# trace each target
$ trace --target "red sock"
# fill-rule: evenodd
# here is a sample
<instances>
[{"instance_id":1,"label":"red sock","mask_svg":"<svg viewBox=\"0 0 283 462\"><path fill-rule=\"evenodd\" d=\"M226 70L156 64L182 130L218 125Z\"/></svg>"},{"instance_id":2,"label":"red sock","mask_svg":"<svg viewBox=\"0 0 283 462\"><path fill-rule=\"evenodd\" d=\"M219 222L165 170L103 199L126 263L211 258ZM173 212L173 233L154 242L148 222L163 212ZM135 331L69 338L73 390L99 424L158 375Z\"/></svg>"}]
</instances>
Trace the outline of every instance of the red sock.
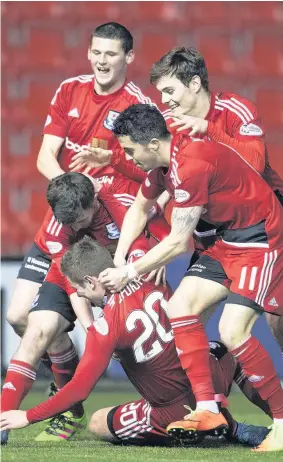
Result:
<instances>
[{"instance_id":1,"label":"red sock","mask_svg":"<svg viewBox=\"0 0 283 462\"><path fill-rule=\"evenodd\" d=\"M231 351L240 364L249 381L259 394L261 398L267 402L270 408L273 418L283 419L283 390L281 386L280 381L277 375L272 361L268 353L256 338L251 335L243 344Z\"/></svg>"},{"instance_id":2,"label":"red sock","mask_svg":"<svg viewBox=\"0 0 283 462\"><path fill-rule=\"evenodd\" d=\"M75 348L72 342L71 346L66 350L60 353L49 353L49 356L52 362L52 369L54 377L55 382L58 389L62 388L71 380L74 375L77 366L79 362L79 358L75 349ZM78 403L72 407L71 410L75 415L79 417L82 416L84 411L81 403Z\"/></svg>"},{"instance_id":3,"label":"red sock","mask_svg":"<svg viewBox=\"0 0 283 462\"><path fill-rule=\"evenodd\" d=\"M197 402L201 401L214 400L215 391L213 386L209 362L209 358L210 354L208 342L204 328L199 316L185 316L178 318L169 319L172 327L175 339L176 348L182 367L186 373L189 380Z\"/></svg>"},{"instance_id":4,"label":"red sock","mask_svg":"<svg viewBox=\"0 0 283 462\"><path fill-rule=\"evenodd\" d=\"M17 410L19 407L22 401L27 394L31 388L36 377L36 371L30 364L20 361L15 360L11 360L8 369L5 381L3 386L1 400L1 408L2 412L10 410Z\"/></svg>"}]
</instances>

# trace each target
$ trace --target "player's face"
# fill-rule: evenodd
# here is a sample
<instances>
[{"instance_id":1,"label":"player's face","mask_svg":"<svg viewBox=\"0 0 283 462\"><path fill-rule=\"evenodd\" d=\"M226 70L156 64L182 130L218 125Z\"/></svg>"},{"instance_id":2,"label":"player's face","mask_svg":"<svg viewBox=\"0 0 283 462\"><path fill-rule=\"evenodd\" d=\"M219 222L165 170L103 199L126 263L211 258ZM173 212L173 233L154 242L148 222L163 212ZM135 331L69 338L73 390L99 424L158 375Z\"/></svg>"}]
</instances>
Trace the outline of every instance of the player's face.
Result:
<instances>
[{"instance_id":1,"label":"player's face","mask_svg":"<svg viewBox=\"0 0 283 462\"><path fill-rule=\"evenodd\" d=\"M161 93L162 97L162 103L167 105L171 110L173 114L177 117L184 114L190 114L194 110L198 96L199 84L199 78L193 78L187 86L183 84L180 80L173 76L163 76L158 82L156 86Z\"/></svg>"},{"instance_id":2,"label":"player's face","mask_svg":"<svg viewBox=\"0 0 283 462\"><path fill-rule=\"evenodd\" d=\"M95 79L99 86L106 91L114 87L118 84L122 86L126 77L126 67L134 60L134 54L133 50L126 54L122 47L122 44L120 40L116 40L97 37L93 37L91 46L89 47L88 54L88 58L95 76Z\"/></svg>"},{"instance_id":3,"label":"player's face","mask_svg":"<svg viewBox=\"0 0 283 462\"><path fill-rule=\"evenodd\" d=\"M97 278L89 276L85 276L84 280L85 279L83 284L77 284L70 281L72 285L77 291L77 296L85 298L91 301L94 305L99 306L103 303L104 296L105 294L105 290L98 281Z\"/></svg>"},{"instance_id":4,"label":"player's face","mask_svg":"<svg viewBox=\"0 0 283 462\"><path fill-rule=\"evenodd\" d=\"M83 210L80 215L78 219L71 226L72 230L76 232L77 232L81 229L85 229L89 227L93 219L96 209L96 204L97 202L95 198L95 201L92 207L86 210Z\"/></svg>"},{"instance_id":5,"label":"player's face","mask_svg":"<svg viewBox=\"0 0 283 462\"><path fill-rule=\"evenodd\" d=\"M157 158L155 154L150 145L143 145L133 142L129 136L119 136L119 142L126 154L127 159L133 161L135 165L144 171L149 171L159 166L157 162Z\"/></svg>"}]
</instances>

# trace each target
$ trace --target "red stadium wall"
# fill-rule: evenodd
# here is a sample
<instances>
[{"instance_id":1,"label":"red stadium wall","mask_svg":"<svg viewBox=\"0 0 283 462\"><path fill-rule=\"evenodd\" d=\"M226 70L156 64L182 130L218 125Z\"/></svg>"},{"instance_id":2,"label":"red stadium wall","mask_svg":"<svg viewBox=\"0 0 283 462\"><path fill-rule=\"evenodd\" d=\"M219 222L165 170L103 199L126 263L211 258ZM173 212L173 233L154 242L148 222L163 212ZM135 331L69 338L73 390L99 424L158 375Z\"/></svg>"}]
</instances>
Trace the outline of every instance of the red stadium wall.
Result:
<instances>
[{"instance_id":1,"label":"red stadium wall","mask_svg":"<svg viewBox=\"0 0 283 462\"><path fill-rule=\"evenodd\" d=\"M2 2L2 60L3 64L2 79L2 255L22 255L30 244L46 210L45 192L47 182L36 170L36 160L41 141L41 132L52 96L61 81L71 76L90 73L86 54L89 34L96 25L110 21L120 22L130 29L135 39L136 59L130 70L130 77L154 98L158 101L159 97L155 89L148 82L148 75L151 64L172 47L176 45L196 46L206 58L210 75L211 87L216 90L234 91L253 100L261 112L266 128L271 164L283 176L283 130L283 4L278 2L106 2Z\"/></svg>"}]
</instances>

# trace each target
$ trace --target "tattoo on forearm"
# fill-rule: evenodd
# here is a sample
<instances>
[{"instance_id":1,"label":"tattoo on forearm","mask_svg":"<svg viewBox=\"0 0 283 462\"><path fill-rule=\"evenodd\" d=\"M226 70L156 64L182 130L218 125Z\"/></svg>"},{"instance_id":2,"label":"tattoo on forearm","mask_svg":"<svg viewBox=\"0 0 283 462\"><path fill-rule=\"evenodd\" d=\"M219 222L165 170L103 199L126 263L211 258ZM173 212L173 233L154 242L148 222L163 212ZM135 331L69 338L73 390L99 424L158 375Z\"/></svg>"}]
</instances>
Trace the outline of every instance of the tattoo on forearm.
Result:
<instances>
[{"instance_id":1,"label":"tattoo on forearm","mask_svg":"<svg viewBox=\"0 0 283 462\"><path fill-rule=\"evenodd\" d=\"M184 208L174 208L172 214L171 223L172 221L172 226L177 234L192 234L195 229L201 214L202 208L201 206L194 206L196 207Z\"/></svg>"}]
</instances>

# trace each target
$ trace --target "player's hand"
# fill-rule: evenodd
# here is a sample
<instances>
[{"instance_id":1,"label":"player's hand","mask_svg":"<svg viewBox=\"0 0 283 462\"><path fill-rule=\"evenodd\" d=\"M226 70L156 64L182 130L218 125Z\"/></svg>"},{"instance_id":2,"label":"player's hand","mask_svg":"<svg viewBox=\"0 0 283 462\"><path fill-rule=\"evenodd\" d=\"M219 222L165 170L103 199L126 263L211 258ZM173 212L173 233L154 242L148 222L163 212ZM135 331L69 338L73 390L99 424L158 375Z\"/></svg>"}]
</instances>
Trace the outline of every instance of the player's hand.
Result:
<instances>
[{"instance_id":1,"label":"player's hand","mask_svg":"<svg viewBox=\"0 0 283 462\"><path fill-rule=\"evenodd\" d=\"M90 169L103 167L109 165L111 160L112 150L107 150L100 148L90 147L81 151L77 154L72 157L72 161L69 165L70 171L76 171L80 170L85 167L90 171Z\"/></svg>"},{"instance_id":2,"label":"player's hand","mask_svg":"<svg viewBox=\"0 0 283 462\"><path fill-rule=\"evenodd\" d=\"M178 118L172 114L171 113L172 118L173 116L175 120L170 126L170 128L178 127L176 132L179 132L185 130L189 130L189 135L192 136L196 134L205 134L207 133L208 121L197 117L194 117L186 115L182 115L178 116Z\"/></svg>"},{"instance_id":3,"label":"player's hand","mask_svg":"<svg viewBox=\"0 0 283 462\"><path fill-rule=\"evenodd\" d=\"M30 424L26 416L26 411L18 410L10 410L12 411L3 412L0 417L0 429L3 430L7 430L23 428L29 425Z\"/></svg>"},{"instance_id":4,"label":"player's hand","mask_svg":"<svg viewBox=\"0 0 283 462\"><path fill-rule=\"evenodd\" d=\"M161 269L151 271L146 278L143 279L147 282L149 282L155 279L155 284L156 286L161 285L166 286L166 267L164 266L160 268Z\"/></svg>"},{"instance_id":5,"label":"player's hand","mask_svg":"<svg viewBox=\"0 0 283 462\"><path fill-rule=\"evenodd\" d=\"M99 274L99 282L103 284L107 289L109 292L113 293L121 291L126 285L130 280L125 269L125 265L121 267L117 268L109 268L105 270Z\"/></svg>"}]
</instances>

